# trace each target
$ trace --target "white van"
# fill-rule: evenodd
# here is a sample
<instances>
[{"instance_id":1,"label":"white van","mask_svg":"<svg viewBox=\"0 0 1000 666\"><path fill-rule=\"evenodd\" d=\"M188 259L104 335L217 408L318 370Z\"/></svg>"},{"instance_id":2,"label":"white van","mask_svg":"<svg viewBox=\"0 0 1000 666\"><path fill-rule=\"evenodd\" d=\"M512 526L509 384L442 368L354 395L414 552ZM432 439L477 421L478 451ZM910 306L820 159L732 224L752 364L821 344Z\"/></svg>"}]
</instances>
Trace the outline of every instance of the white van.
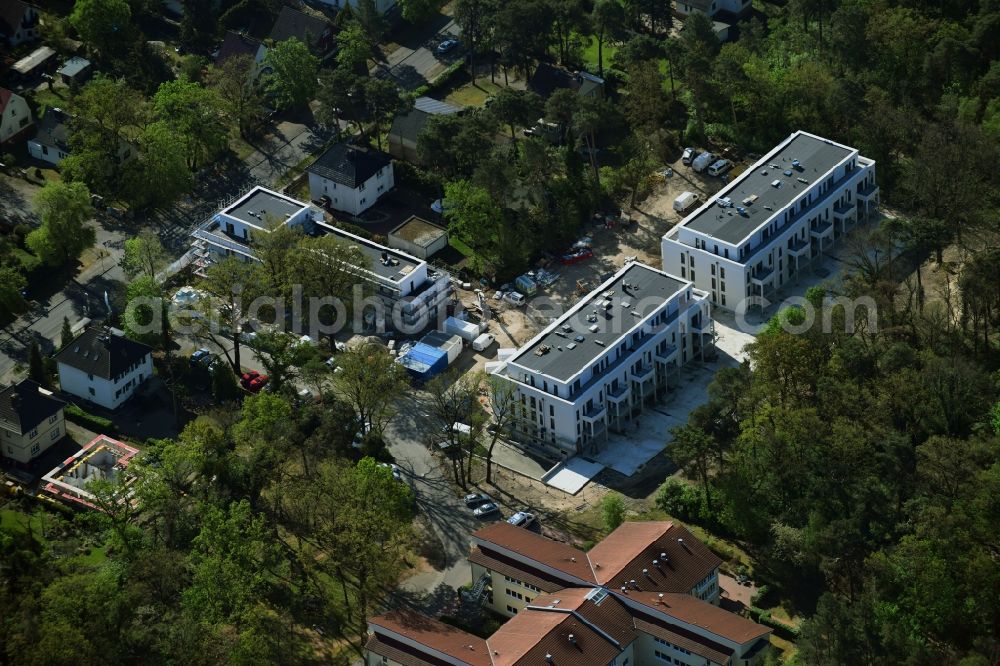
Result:
<instances>
[{"instance_id":1,"label":"white van","mask_svg":"<svg viewBox=\"0 0 1000 666\"><path fill-rule=\"evenodd\" d=\"M674 210L679 213L684 213L688 210L696 205L699 199L698 194L689 191L685 191L674 200L673 205Z\"/></svg>"},{"instance_id":2,"label":"white van","mask_svg":"<svg viewBox=\"0 0 1000 666\"><path fill-rule=\"evenodd\" d=\"M508 303L516 307L520 307L524 306L526 302L525 297L521 294L517 292L512 291L504 294L503 299Z\"/></svg>"},{"instance_id":3,"label":"white van","mask_svg":"<svg viewBox=\"0 0 1000 666\"><path fill-rule=\"evenodd\" d=\"M725 173L732 168L733 164L730 160L725 159L721 159L709 165L708 172L709 176L719 176Z\"/></svg>"},{"instance_id":4,"label":"white van","mask_svg":"<svg viewBox=\"0 0 1000 666\"><path fill-rule=\"evenodd\" d=\"M488 333L484 333L479 336L473 341L472 346L475 351L481 352L489 348L494 343L495 339L493 335Z\"/></svg>"}]
</instances>

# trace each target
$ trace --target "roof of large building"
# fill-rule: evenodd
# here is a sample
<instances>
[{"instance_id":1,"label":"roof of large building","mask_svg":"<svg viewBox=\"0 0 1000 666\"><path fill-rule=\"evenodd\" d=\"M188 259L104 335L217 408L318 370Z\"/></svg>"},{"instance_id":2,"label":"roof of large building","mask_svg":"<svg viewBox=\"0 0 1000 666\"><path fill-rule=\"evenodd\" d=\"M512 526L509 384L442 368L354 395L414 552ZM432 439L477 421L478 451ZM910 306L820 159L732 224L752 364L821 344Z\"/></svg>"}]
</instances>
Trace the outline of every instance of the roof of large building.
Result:
<instances>
[{"instance_id":1,"label":"roof of large building","mask_svg":"<svg viewBox=\"0 0 1000 666\"><path fill-rule=\"evenodd\" d=\"M771 633L769 629L748 619L687 594L677 593L663 593L662 600L657 592L628 591L627 596L631 599L689 625L697 627L715 635L742 645L754 639Z\"/></svg>"},{"instance_id":2,"label":"roof of large building","mask_svg":"<svg viewBox=\"0 0 1000 666\"><path fill-rule=\"evenodd\" d=\"M28 378L19 383L8 387L0 391L0 427L21 435L29 432L55 414L65 406L64 402L54 397L48 392L44 392L40 385Z\"/></svg>"},{"instance_id":3,"label":"roof of large building","mask_svg":"<svg viewBox=\"0 0 1000 666\"><path fill-rule=\"evenodd\" d=\"M283 223L289 217L308 207L303 203L291 198L261 187L256 187L225 209L223 213L257 228L267 228L267 223L269 218Z\"/></svg>"},{"instance_id":4,"label":"roof of large building","mask_svg":"<svg viewBox=\"0 0 1000 666\"><path fill-rule=\"evenodd\" d=\"M110 379L122 375L132 366L151 354L151 347L127 338L120 331L89 328L62 349L54 358L58 362L104 379Z\"/></svg>"},{"instance_id":5,"label":"roof of large building","mask_svg":"<svg viewBox=\"0 0 1000 666\"><path fill-rule=\"evenodd\" d=\"M687 593L721 564L722 560L683 527L668 521L625 522L589 551L588 556L599 583L619 588L634 580L640 589L661 592L674 592Z\"/></svg>"},{"instance_id":6,"label":"roof of large building","mask_svg":"<svg viewBox=\"0 0 1000 666\"><path fill-rule=\"evenodd\" d=\"M383 634L379 629L405 636L431 649L458 659L473 666L490 666L491 662L486 641L452 626L413 611L397 610L369 619L369 626L375 629L377 639L404 655L414 656L412 647ZM400 663L408 663L403 659L399 659Z\"/></svg>"},{"instance_id":7,"label":"roof of large building","mask_svg":"<svg viewBox=\"0 0 1000 666\"><path fill-rule=\"evenodd\" d=\"M52 108L47 110L45 114L37 123L37 133L33 140L41 145L58 148L69 153L67 115L59 109Z\"/></svg>"},{"instance_id":8,"label":"roof of large building","mask_svg":"<svg viewBox=\"0 0 1000 666\"><path fill-rule=\"evenodd\" d=\"M420 265L422 261L403 252L383 245L322 222L316 221L316 227L323 233L328 233L334 235L342 241L357 247L368 260L366 268L380 277L397 283L402 281Z\"/></svg>"},{"instance_id":9,"label":"roof of large building","mask_svg":"<svg viewBox=\"0 0 1000 666\"><path fill-rule=\"evenodd\" d=\"M514 526L504 521L497 521L472 533L474 538L517 553L522 556L587 582L597 582L585 552L567 544L552 540L525 529Z\"/></svg>"},{"instance_id":10,"label":"roof of large building","mask_svg":"<svg viewBox=\"0 0 1000 666\"><path fill-rule=\"evenodd\" d=\"M690 284L643 264L631 263L576 304L572 309L549 325L546 329L527 344L509 361L567 383L605 352L612 349L649 315L670 299L685 289ZM610 309L604 306L609 299L611 303Z\"/></svg>"},{"instance_id":11,"label":"roof of large building","mask_svg":"<svg viewBox=\"0 0 1000 666\"><path fill-rule=\"evenodd\" d=\"M739 244L775 214L809 189L818 185L829 171L848 158L854 150L825 139L801 131L793 134L745 171L682 222L683 226L733 245ZM733 206L725 208L718 206L716 202L725 196L731 200ZM743 204L752 196L758 197L751 203ZM742 215L738 210L739 206L745 210Z\"/></svg>"},{"instance_id":12,"label":"roof of large building","mask_svg":"<svg viewBox=\"0 0 1000 666\"><path fill-rule=\"evenodd\" d=\"M229 59L241 55L248 55L251 59L255 59L261 45L260 41L248 35L239 33L232 31L228 31L219 49L218 55L215 62L220 65Z\"/></svg>"},{"instance_id":13,"label":"roof of large building","mask_svg":"<svg viewBox=\"0 0 1000 666\"><path fill-rule=\"evenodd\" d=\"M322 36L331 26L325 19L299 11L287 6L283 6L272 28L269 37L277 43L294 37L310 46L314 46Z\"/></svg>"},{"instance_id":14,"label":"roof of large building","mask_svg":"<svg viewBox=\"0 0 1000 666\"><path fill-rule=\"evenodd\" d=\"M339 184L354 189L359 187L366 182L380 170L391 163L391 156L382 152L345 142L341 142L333 146L324 153L309 167L308 171Z\"/></svg>"}]
</instances>

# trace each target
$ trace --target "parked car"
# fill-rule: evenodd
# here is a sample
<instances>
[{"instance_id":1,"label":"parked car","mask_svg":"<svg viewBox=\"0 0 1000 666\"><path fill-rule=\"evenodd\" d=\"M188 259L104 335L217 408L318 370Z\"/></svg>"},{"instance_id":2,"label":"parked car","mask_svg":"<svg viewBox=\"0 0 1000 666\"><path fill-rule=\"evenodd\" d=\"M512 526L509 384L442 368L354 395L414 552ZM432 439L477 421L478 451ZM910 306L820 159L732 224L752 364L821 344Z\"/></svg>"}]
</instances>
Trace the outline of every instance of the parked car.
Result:
<instances>
[{"instance_id":1,"label":"parked car","mask_svg":"<svg viewBox=\"0 0 1000 666\"><path fill-rule=\"evenodd\" d=\"M727 159L720 159L711 164L708 168L708 174L711 176L719 176L727 172L733 167L733 163Z\"/></svg>"},{"instance_id":2,"label":"parked car","mask_svg":"<svg viewBox=\"0 0 1000 666\"><path fill-rule=\"evenodd\" d=\"M459 40L454 38L448 38L439 43L435 50L437 54L445 54L455 49L459 44Z\"/></svg>"},{"instance_id":3,"label":"parked car","mask_svg":"<svg viewBox=\"0 0 1000 666\"><path fill-rule=\"evenodd\" d=\"M465 496L464 499L466 505L471 508L479 507L480 506L491 501L489 497L482 493L473 493Z\"/></svg>"},{"instance_id":4,"label":"parked car","mask_svg":"<svg viewBox=\"0 0 1000 666\"><path fill-rule=\"evenodd\" d=\"M249 392L254 393L260 392L267 384L269 380L268 376L262 375L256 371L249 371L241 376L240 382L242 387Z\"/></svg>"},{"instance_id":5,"label":"parked car","mask_svg":"<svg viewBox=\"0 0 1000 666\"><path fill-rule=\"evenodd\" d=\"M535 516L528 512L519 511L506 520L508 523L517 527L522 527L526 528L532 525L535 521Z\"/></svg>"},{"instance_id":6,"label":"parked car","mask_svg":"<svg viewBox=\"0 0 1000 666\"><path fill-rule=\"evenodd\" d=\"M694 159L691 165L693 170L697 172L702 172L710 166L715 160L715 156L710 152L703 152Z\"/></svg>"},{"instance_id":7,"label":"parked car","mask_svg":"<svg viewBox=\"0 0 1000 666\"><path fill-rule=\"evenodd\" d=\"M499 507L494 502L488 502L476 508L472 513L477 517L482 518L490 516L495 514L499 515L500 511Z\"/></svg>"},{"instance_id":8,"label":"parked car","mask_svg":"<svg viewBox=\"0 0 1000 666\"><path fill-rule=\"evenodd\" d=\"M402 476L401 471L397 465L393 463L380 463L381 467L389 468L391 471L393 479L397 481L402 481Z\"/></svg>"},{"instance_id":9,"label":"parked car","mask_svg":"<svg viewBox=\"0 0 1000 666\"><path fill-rule=\"evenodd\" d=\"M685 165L690 166L694 158L695 154L695 149L692 147L686 147L683 152L682 157L682 163Z\"/></svg>"},{"instance_id":10,"label":"parked car","mask_svg":"<svg viewBox=\"0 0 1000 666\"><path fill-rule=\"evenodd\" d=\"M207 368L211 366L215 356L210 350L202 348L193 352L190 357L189 362L191 366L199 366Z\"/></svg>"},{"instance_id":11,"label":"parked car","mask_svg":"<svg viewBox=\"0 0 1000 666\"><path fill-rule=\"evenodd\" d=\"M526 301L523 295L519 294L521 293L511 291L504 294L503 299L506 302L516 307L521 307L525 305Z\"/></svg>"}]
</instances>

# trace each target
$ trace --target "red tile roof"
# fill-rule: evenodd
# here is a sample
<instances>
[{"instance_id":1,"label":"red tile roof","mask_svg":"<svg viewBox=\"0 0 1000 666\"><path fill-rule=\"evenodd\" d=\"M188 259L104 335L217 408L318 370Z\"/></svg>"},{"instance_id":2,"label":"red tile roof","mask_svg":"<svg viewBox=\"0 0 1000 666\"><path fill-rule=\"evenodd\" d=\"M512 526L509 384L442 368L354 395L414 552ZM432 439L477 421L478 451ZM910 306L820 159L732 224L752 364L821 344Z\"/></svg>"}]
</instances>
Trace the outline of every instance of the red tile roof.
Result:
<instances>
[{"instance_id":1,"label":"red tile roof","mask_svg":"<svg viewBox=\"0 0 1000 666\"><path fill-rule=\"evenodd\" d=\"M397 610L369 619L369 626L376 635L381 643L390 645L393 649L406 651L413 655L412 649L394 638L392 634L404 636L424 646L463 661L473 666L490 666L491 662L487 649L486 641L452 626L413 611ZM427 654L423 660L429 663L437 663L432 654Z\"/></svg>"},{"instance_id":2,"label":"red tile roof","mask_svg":"<svg viewBox=\"0 0 1000 666\"><path fill-rule=\"evenodd\" d=\"M473 533L473 538L515 552L524 557L546 566L556 569L578 579L591 583L597 583L585 552L569 545L543 537L523 528L516 527L500 520Z\"/></svg>"},{"instance_id":3,"label":"red tile roof","mask_svg":"<svg viewBox=\"0 0 1000 666\"><path fill-rule=\"evenodd\" d=\"M679 593L664 593L661 601L659 593L631 591L624 596L634 601L677 620L738 644L745 644L754 639L769 634L771 630L750 620L698 599L690 595Z\"/></svg>"}]
</instances>

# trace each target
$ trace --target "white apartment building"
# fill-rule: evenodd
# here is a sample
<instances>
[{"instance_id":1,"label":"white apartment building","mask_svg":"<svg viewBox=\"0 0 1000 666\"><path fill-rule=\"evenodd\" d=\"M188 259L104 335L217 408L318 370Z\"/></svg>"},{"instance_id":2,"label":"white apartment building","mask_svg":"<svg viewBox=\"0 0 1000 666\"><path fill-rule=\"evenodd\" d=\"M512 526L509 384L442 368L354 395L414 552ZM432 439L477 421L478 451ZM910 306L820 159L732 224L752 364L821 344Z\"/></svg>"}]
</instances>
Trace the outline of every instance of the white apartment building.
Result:
<instances>
[{"instance_id":1,"label":"white apartment building","mask_svg":"<svg viewBox=\"0 0 1000 666\"><path fill-rule=\"evenodd\" d=\"M41 454L65 435L64 412L65 403L33 381L27 379L0 391L0 456L24 465Z\"/></svg>"},{"instance_id":2,"label":"white apartment building","mask_svg":"<svg viewBox=\"0 0 1000 666\"><path fill-rule=\"evenodd\" d=\"M391 155L349 143L338 143L329 149L308 168L308 174L311 200L321 201L330 209L357 216L375 204L378 199L394 187L394 176Z\"/></svg>"},{"instance_id":3,"label":"white apartment building","mask_svg":"<svg viewBox=\"0 0 1000 666\"><path fill-rule=\"evenodd\" d=\"M663 236L661 249L664 268L707 293L714 305L742 314L754 306L765 308L775 291L796 278L805 267L835 244L860 221L867 220L879 205L879 188L875 181L875 162L859 155L857 150L799 130L787 138Z\"/></svg>"},{"instance_id":4,"label":"white apartment building","mask_svg":"<svg viewBox=\"0 0 1000 666\"><path fill-rule=\"evenodd\" d=\"M276 225L301 225L304 233L311 235L333 235L343 242L356 247L367 260L366 264L351 267L361 284L368 285L383 308L365 307L364 319L367 330L375 330L412 328L416 332L435 322L453 290L449 275L412 256L327 224L321 211L284 195L258 186L237 199L193 232L197 267L201 272L220 257L232 256L248 261L256 261L253 243L255 234L267 233Z\"/></svg>"},{"instance_id":5,"label":"white apartment building","mask_svg":"<svg viewBox=\"0 0 1000 666\"><path fill-rule=\"evenodd\" d=\"M150 347L125 337L122 330L91 328L84 331L55 356L62 391L109 409L117 408L131 397L142 383L153 375L152 351Z\"/></svg>"},{"instance_id":6,"label":"white apartment building","mask_svg":"<svg viewBox=\"0 0 1000 666\"><path fill-rule=\"evenodd\" d=\"M518 442L573 454L599 448L611 429L619 430L648 404L664 398L670 389L679 385L679 368L697 356L703 357L705 345L711 343L712 323L707 295L682 279L642 264L629 263L530 341L493 372L513 382L520 407L512 432Z\"/></svg>"}]
</instances>

